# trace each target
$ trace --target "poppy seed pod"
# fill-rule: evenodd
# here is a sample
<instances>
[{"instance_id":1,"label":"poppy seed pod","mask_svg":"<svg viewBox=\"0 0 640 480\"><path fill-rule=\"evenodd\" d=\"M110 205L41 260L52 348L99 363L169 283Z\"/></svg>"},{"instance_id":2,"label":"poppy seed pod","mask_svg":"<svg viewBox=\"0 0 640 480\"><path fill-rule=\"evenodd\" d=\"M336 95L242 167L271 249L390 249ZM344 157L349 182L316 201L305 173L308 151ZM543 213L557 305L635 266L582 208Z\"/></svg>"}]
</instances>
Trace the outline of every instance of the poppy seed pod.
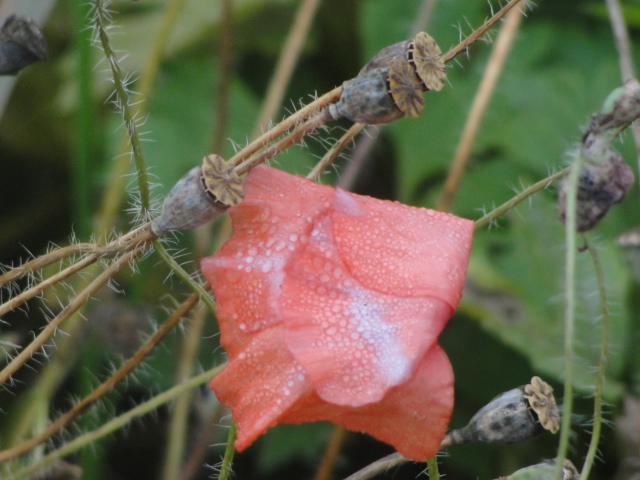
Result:
<instances>
[{"instance_id":1,"label":"poppy seed pod","mask_svg":"<svg viewBox=\"0 0 640 480\"><path fill-rule=\"evenodd\" d=\"M409 60L411 61L415 68L417 75L421 80L423 85L426 90L440 91L444 87L446 80L446 69L445 64L440 47L431 36L424 32L419 32L411 42L408 51Z\"/></svg>"},{"instance_id":2,"label":"poppy seed pod","mask_svg":"<svg viewBox=\"0 0 640 480\"><path fill-rule=\"evenodd\" d=\"M412 42L408 40L401 42L386 47L382 49L376 54L371 59L360 71L359 75L378 68L390 68L398 59L407 59L408 51Z\"/></svg>"},{"instance_id":3,"label":"poppy seed pod","mask_svg":"<svg viewBox=\"0 0 640 480\"><path fill-rule=\"evenodd\" d=\"M473 442L496 444L513 444L531 439L547 430L553 433L558 431L560 422L552 388L538 377L533 377L530 384L504 392L496 397L473 416L468 425L463 428L449 432L441 444L441 448Z\"/></svg>"},{"instance_id":4,"label":"poppy seed pod","mask_svg":"<svg viewBox=\"0 0 640 480\"><path fill-rule=\"evenodd\" d=\"M46 41L43 35L34 21L28 18L11 15L6 20L0 29L0 75L14 75L27 66L37 61L44 61L47 57L48 51Z\"/></svg>"},{"instance_id":5,"label":"poppy seed pod","mask_svg":"<svg viewBox=\"0 0 640 480\"><path fill-rule=\"evenodd\" d=\"M161 216L152 223L151 230L155 235L160 236L169 231L176 230L184 230L194 228L214 219L223 214L229 207L238 205L243 198L242 187L243 180L233 171L233 166L224 161L219 155L204 156L203 164L193 168L177 182L165 199Z\"/></svg>"},{"instance_id":6,"label":"poppy seed pod","mask_svg":"<svg viewBox=\"0 0 640 480\"><path fill-rule=\"evenodd\" d=\"M337 103L330 106L330 113L335 118L345 117L355 123L376 124L389 123L402 117L403 113L395 103L389 93L388 81L389 67L377 67L360 74L343 84L343 91Z\"/></svg>"},{"instance_id":7,"label":"poppy seed pod","mask_svg":"<svg viewBox=\"0 0 640 480\"><path fill-rule=\"evenodd\" d=\"M634 182L634 174L631 168L617 151L610 147L605 147L602 152L602 156L598 162L585 162L580 170L577 198L577 215L576 228L578 232L584 232L593 228L607 212L611 206L622 201ZM566 177L560 187L557 207L559 220L564 223L566 218L566 206L568 181Z\"/></svg>"},{"instance_id":8,"label":"poppy seed pod","mask_svg":"<svg viewBox=\"0 0 640 480\"><path fill-rule=\"evenodd\" d=\"M534 479L539 480L551 480L555 478L556 460L552 459L553 460L546 460L537 464L523 468L506 477L500 477L496 480L530 480ZM581 476L571 461L565 459L563 464L561 480L578 480Z\"/></svg>"}]
</instances>

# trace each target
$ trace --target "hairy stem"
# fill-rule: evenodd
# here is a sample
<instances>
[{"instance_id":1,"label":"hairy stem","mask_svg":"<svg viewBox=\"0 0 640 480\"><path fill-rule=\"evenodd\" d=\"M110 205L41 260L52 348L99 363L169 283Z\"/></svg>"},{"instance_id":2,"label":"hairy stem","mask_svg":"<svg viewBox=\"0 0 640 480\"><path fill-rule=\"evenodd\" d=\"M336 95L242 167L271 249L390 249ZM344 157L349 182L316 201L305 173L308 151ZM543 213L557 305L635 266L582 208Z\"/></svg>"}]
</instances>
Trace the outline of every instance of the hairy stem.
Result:
<instances>
[{"instance_id":1,"label":"hairy stem","mask_svg":"<svg viewBox=\"0 0 640 480\"><path fill-rule=\"evenodd\" d=\"M580 476L580 480L587 480L597 452L599 442L602 423L602 393L604 382L608 355L610 324L609 310L605 287L604 274L598 253L588 240L586 236L584 236L585 243L592 258L597 281L601 312L601 344L598 368L595 385L594 396L594 411L592 436L587 454L585 459Z\"/></svg>"}]
</instances>

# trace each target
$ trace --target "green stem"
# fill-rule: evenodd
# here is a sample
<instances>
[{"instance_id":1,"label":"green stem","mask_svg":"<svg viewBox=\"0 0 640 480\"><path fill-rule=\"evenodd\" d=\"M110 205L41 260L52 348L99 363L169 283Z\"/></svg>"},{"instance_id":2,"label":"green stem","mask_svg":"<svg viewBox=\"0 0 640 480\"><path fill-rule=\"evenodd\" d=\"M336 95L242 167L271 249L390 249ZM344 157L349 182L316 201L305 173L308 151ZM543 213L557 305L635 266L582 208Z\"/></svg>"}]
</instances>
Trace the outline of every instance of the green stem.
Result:
<instances>
[{"instance_id":1,"label":"green stem","mask_svg":"<svg viewBox=\"0 0 640 480\"><path fill-rule=\"evenodd\" d=\"M194 291L207 306L212 313L215 314L215 306L211 296L203 287L192 279L188 272L185 271L173 258L164 247L160 241L156 240L153 244L156 251L164 261L174 272L180 278Z\"/></svg>"},{"instance_id":2,"label":"green stem","mask_svg":"<svg viewBox=\"0 0 640 480\"><path fill-rule=\"evenodd\" d=\"M232 465L233 459L235 452L235 448L233 444L235 440L236 436L236 432L237 428L235 423L232 419L227 440L227 443L224 456L219 475L218 480L228 480L232 472Z\"/></svg>"},{"instance_id":3,"label":"green stem","mask_svg":"<svg viewBox=\"0 0 640 480\"><path fill-rule=\"evenodd\" d=\"M85 23L91 7L83 2L73 2L73 15L75 38L75 48L77 60L77 103L75 121L73 168L73 204L76 232L79 237L84 240L88 238L91 229L90 212L90 166L95 148L96 119L93 98L93 58L91 44L91 31L87 29Z\"/></svg>"},{"instance_id":4,"label":"green stem","mask_svg":"<svg viewBox=\"0 0 640 480\"><path fill-rule=\"evenodd\" d=\"M429 478L431 480L438 480L439 478L439 471L438 467L437 458L438 457L434 456L433 457L427 460L427 467Z\"/></svg>"},{"instance_id":5,"label":"green stem","mask_svg":"<svg viewBox=\"0 0 640 480\"><path fill-rule=\"evenodd\" d=\"M129 101L129 94L117 56L111 46L107 30L109 19L106 9L105 0L95 0L95 8L94 23L106 58L110 66L115 87L116 99L116 104L121 111L131 144L132 152L137 172L141 206L143 219L147 219L150 207L150 197L147 171L136 122L142 119L136 117L139 112L133 113Z\"/></svg>"},{"instance_id":6,"label":"green stem","mask_svg":"<svg viewBox=\"0 0 640 480\"><path fill-rule=\"evenodd\" d=\"M16 480L24 478L61 459L89 445L123 427L134 419L145 415L176 398L184 392L206 383L212 379L225 365L221 365L200 374L181 384L177 385L104 424L98 428L79 437L60 448L39 459L28 466L7 477L7 480Z\"/></svg>"},{"instance_id":7,"label":"green stem","mask_svg":"<svg viewBox=\"0 0 640 480\"><path fill-rule=\"evenodd\" d=\"M592 258L596 276L601 309L601 333L602 337L598 369L596 380L594 395L594 409L593 428L592 435L587 455L585 459L580 477L580 480L587 480L597 452L602 422L602 393L608 355L609 333L609 313L605 287L603 270L596 250L587 240L585 235L585 243Z\"/></svg>"},{"instance_id":8,"label":"green stem","mask_svg":"<svg viewBox=\"0 0 640 480\"><path fill-rule=\"evenodd\" d=\"M567 174L571 167L568 167L532 185L521 192L503 204L493 210L479 219L475 221L474 228L477 230L489 224L526 199L537 192L546 188L553 182L561 178Z\"/></svg>"},{"instance_id":9,"label":"green stem","mask_svg":"<svg viewBox=\"0 0 640 480\"><path fill-rule=\"evenodd\" d=\"M569 444L573 399L573 347L576 301L576 254L577 196L579 176L583 161L582 155L578 155L572 166L569 175L567 186L566 214L565 225L566 246L565 269L565 292L566 298L564 324L564 346L565 368L564 395L561 431L558 452L553 480L560 480Z\"/></svg>"}]
</instances>

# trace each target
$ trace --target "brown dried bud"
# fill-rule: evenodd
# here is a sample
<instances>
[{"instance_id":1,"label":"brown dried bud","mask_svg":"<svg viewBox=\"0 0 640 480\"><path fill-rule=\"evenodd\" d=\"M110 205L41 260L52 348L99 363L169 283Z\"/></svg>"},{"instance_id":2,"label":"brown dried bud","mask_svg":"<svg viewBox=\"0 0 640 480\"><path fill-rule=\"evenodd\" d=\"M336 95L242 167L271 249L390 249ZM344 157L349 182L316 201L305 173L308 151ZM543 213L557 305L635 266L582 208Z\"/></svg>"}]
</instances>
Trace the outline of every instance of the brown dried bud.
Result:
<instances>
[{"instance_id":1,"label":"brown dried bud","mask_svg":"<svg viewBox=\"0 0 640 480\"><path fill-rule=\"evenodd\" d=\"M48 53L47 44L45 38L34 21L29 18L10 15L6 20L0 29L0 75L14 75L27 66L37 61L42 61L46 59Z\"/></svg>"},{"instance_id":2,"label":"brown dried bud","mask_svg":"<svg viewBox=\"0 0 640 480\"><path fill-rule=\"evenodd\" d=\"M177 182L165 199L161 216L152 223L151 230L156 236L161 236L168 231L177 230L184 230L194 228L212 220L223 214L229 207L237 205L243 199L242 188L242 181L229 165L219 155L211 155L204 158L202 165L193 168Z\"/></svg>"},{"instance_id":3,"label":"brown dried bud","mask_svg":"<svg viewBox=\"0 0 640 480\"><path fill-rule=\"evenodd\" d=\"M418 117L424 108L424 99L421 94L422 90L422 84L417 76L413 67L404 59L398 59L390 68L388 79L389 83L389 92L393 100L402 113L413 118Z\"/></svg>"},{"instance_id":4,"label":"brown dried bud","mask_svg":"<svg viewBox=\"0 0 640 480\"><path fill-rule=\"evenodd\" d=\"M560 419L551 387L538 377L533 377L530 384L503 393L496 397L473 416L468 425L463 428L449 432L441 444L441 448L472 442L495 444L510 444L517 443L531 439L547 430L555 434L559 430Z\"/></svg>"},{"instance_id":5,"label":"brown dried bud","mask_svg":"<svg viewBox=\"0 0 640 480\"><path fill-rule=\"evenodd\" d=\"M407 53L410 47L411 41L408 40L385 47L372 57L370 61L360 70L359 75L378 68L390 68L398 59L407 59Z\"/></svg>"},{"instance_id":6,"label":"brown dried bud","mask_svg":"<svg viewBox=\"0 0 640 480\"><path fill-rule=\"evenodd\" d=\"M419 32L412 41L408 50L409 59L415 67L416 73L421 80L426 90L440 91L444 86L446 82L446 69L443 56L440 48L433 38L425 32Z\"/></svg>"},{"instance_id":7,"label":"brown dried bud","mask_svg":"<svg viewBox=\"0 0 640 480\"><path fill-rule=\"evenodd\" d=\"M334 118L345 117L355 123L374 124L388 123L402 117L403 113L395 104L388 90L388 82L389 68L378 67L360 74L355 78L344 83L341 96L337 103L330 105L330 113Z\"/></svg>"},{"instance_id":8,"label":"brown dried bud","mask_svg":"<svg viewBox=\"0 0 640 480\"><path fill-rule=\"evenodd\" d=\"M587 231L594 227L607 212L611 206L622 201L634 182L634 175L630 166L626 164L620 154L610 147L604 150L603 156L598 163L589 161L583 164L579 177L577 200L577 221L576 228L578 232ZM566 207L568 178L566 176L560 187L557 206L559 219L564 223L566 219Z\"/></svg>"}]
</instances>

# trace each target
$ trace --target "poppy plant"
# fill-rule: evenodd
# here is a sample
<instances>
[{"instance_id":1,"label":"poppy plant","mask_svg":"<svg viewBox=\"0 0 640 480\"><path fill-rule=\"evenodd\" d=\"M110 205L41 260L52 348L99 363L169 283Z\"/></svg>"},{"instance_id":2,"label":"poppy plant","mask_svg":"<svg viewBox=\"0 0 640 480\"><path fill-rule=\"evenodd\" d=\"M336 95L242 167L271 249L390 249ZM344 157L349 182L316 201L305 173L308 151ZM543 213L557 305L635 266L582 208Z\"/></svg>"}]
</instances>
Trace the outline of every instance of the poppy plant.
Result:
<instances>
[{"instance_id":1,"label":"poppy plant","mask_svg":"<svg viewBox=\"0 0 640 480\"><path fill-rule=\"evenodd\" d=\"M453 408L453 373L448 359L436 339L458 304L465 278L474 222L453 215L348 193L261 165L248 174L244 188L245 200L230 210L235 234L216 255L202 260L202 271L211 284L215 296L222 343L230 362L210 384L221 402L230 408L238 428L235 446L241 451L267 429L276 424L327 420L355 431L363 431L394 446L402 455L423 461L437 453Z\"/></svg>"}]
</instances>

